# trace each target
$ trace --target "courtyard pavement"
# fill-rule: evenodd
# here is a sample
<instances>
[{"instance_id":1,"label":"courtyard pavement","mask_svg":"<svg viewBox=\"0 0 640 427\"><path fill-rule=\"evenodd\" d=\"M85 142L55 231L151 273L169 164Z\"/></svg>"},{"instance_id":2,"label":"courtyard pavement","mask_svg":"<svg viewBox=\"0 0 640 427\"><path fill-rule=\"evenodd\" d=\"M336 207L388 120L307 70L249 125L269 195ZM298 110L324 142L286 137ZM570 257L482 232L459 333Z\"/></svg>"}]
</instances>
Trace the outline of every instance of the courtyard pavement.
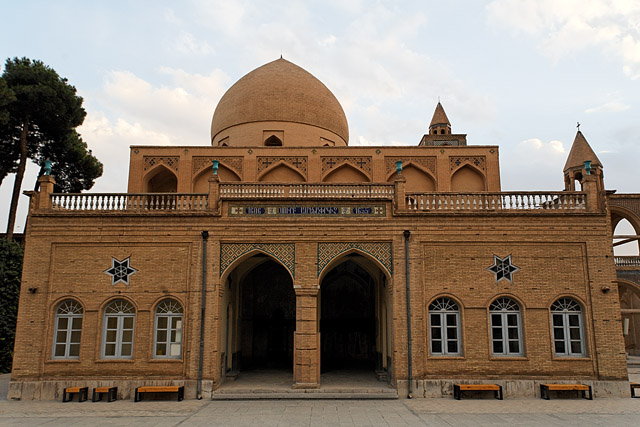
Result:
<instances>
[{"instance_id":1,"label":"courtyard pavement","mask_svg":"<svg viewBox=\"0 0 640 427\"><path fill-rule=\"evenodd\" d=\"M562 399L546 401L541 399L465 399L457 401L450 397L434 399L362 400L283 400L227 401L195 400L175 401L146 401L135 403L131 401L66 403L55 401L6 401L6 391L9 375L0 375L0 426L111 426L338 426L572 426L640 426L640 399L622 398L597 398L592 401L580 399Z\"/></svg>"}]
</instances>

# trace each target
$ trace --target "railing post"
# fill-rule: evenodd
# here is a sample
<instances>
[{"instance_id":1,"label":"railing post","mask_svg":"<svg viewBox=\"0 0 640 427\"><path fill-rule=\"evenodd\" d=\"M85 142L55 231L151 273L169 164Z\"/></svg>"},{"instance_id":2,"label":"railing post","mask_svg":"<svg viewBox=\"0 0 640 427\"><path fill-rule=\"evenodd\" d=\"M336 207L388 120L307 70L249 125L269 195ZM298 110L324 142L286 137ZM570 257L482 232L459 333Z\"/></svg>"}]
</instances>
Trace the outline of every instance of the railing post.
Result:
<instances>
[{"instance_id":1,"label":"railing post","mask_svg":"<svg viewBox=\"0 0 640 427\"><path fill-rule=\"evenodd\" d=\"M219 197L220 193L219 192L220 181L218 175L214 174L208 180L209 184L208 201L208 209L214 211L218 211Z\"/></svg>"},{"instance_id":2,"label":"railing post","mask_svg":"<svg viewBox=\"0 0 640 427\"><path fill-rule=\"evenodd\" d=\"M53 191L55 183L55 179L50 175L43 175L38 178L39 185L39 189L37 205L37 209L51 209L51 198L50 196Z\"/></svg>"},{"instance_id":3,"label":"railing post","mask_svg":"<svg viewBox=\"0 0 640 427\"><path fill-rule=\"evenodd\" d=\"M587 212L600 212L602 209L599 191L598 190L597 175L584 175L581 183L582 187L582 191L586 193L586 208Z\"/></svg>"},{"instance_id":4,"label":"railing post","mask_svg":"<svg viewBox=\"0 0 640 427\"><path fill-rule=\"evenodd\" d=\"M402 174L398 174L394 182L395 196L395 205L397 211L406 211L407 207L406 202L406 178Z\"/></svg>"}]
</instances>

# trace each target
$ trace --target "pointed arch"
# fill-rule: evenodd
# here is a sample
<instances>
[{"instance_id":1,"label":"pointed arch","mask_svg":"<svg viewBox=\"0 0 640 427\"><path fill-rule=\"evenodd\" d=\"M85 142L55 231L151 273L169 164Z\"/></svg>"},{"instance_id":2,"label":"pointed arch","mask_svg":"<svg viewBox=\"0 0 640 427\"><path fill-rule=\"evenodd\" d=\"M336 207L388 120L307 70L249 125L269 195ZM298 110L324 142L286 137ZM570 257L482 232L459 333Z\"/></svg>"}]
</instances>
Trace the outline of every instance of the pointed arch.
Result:
<instances>
[{"instance_id":1,"label":"pointed arch","mask_svg":"<svg viewBox=\"0 0 640 427\"><path fill-rule=\"evenodd\" d=\"M192 193L208 193L209 179L212 173L210 168L206 167L193 178L192 185ZM220 162L218 169L218 175L221 182L237 182L242 180L237 173Z\"/></svg>"},{"instance_id":2,"label":"pointed arch","mask_svg":"<svg viewBox=\"0 0 640 427\"><path fill-rule=\"evenodd\" d=\"M267 146L282 146L283 144L282 140L277 136L275 135L271 135L264 141L264 145Z\"/></svg>"},{"instance_id":3,"label":"pointed arch","mask_svg":"<svg viewBox=\"0 0 640 427\"><path fill-rule=\"evenodd\" d=\"M350 164L344 163L337 167L330 172L323 178L323 182L346 183L370 182L369 178L364 172Z\"/></svg>"},{"instance_id":4,"label":"pointed arch","mask_svg":"<svg viewBox=\"0 0 640 427\"><path fill-rule=\"evenodd\" d=\"M434 177L429 172L419 165L408 161L407 166L403 166L402 174L406 179L406 184L405 191L409 193L432 192L436 191L436 185ZM394 182L397 174L394 170L388 177L387 182L392 183Z\"/></svg>"},{"instance_id":5,"label":"pointed arch","mask_svg":"<svg viewBox=\"0 0 640 427\"><path fill-rule=\"evenodd\" d=\"M386 278L387 281L391 281L392 274L390 270L390 265L386 265L380 260L369 252L361 248L351 246L334 254L326 256L328 259L318 263L318 283L322 283L322 281L328 272L329 272L338 265L346 261L348 256L352 254L356 254L360 255L370 262L382 272ZM359 265L363 268L370 274L375 277L371 268L365 265ZM319 253L319 257L324 256Z\"/></svg>"},{"instance_id":6,"label":"pointed arch","mask_svg":"<svg viewBox=\"0 0 640 427\"><path fill-rule=\"evenodd\" d=\"M477 192L486 191L486 181L483 172L472 165L466 164L455 171L451 177L451 191L456 192Z\"/></svg>"},{"instance_id":7,"label":"pointed arch","mask_svg":"<svg viewBox=\"0 0 640 427\"><path fill-rule=\"evenodd\" d=\"M306 177L298 170L283 161L279 161L261 173L258 177L258 181L263 182L287 183L296 182L306 182Z\"/></svg>"},{"instance_id":8,"label":"pointed arch","mask_svg":"<svg viewBox=\"0 0 640 427\"><path fill-rule=\"evenodd\" d=\"M264 254L285 268L291 277L292 281L295 279L295 245L287 243L264 243L222 243L220 253L220 282L224 283L232 271L246 260L258 254Z\"/></svg>"},{"instance_id":9,"label":"pointed arch","mask_svg":"<svg viewBox=\"0 0 640 427\"><path fill-rule=\"evenodd\" d=\"M173 193L177 192L177 175L163 164L158 164L147 173L144 178L144 188L146 193Z\"/></svg>"}]
</instances>

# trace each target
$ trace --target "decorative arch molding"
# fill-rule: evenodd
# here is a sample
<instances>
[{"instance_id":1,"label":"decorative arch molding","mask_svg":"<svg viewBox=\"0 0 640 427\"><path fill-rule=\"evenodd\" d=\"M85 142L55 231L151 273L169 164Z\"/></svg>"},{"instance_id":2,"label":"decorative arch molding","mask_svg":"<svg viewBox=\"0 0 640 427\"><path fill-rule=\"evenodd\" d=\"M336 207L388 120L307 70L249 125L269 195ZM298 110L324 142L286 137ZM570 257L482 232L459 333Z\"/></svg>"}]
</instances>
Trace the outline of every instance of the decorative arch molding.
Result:
<instances>
[{"instance_id":1,"label":"decorative arch molding","mask_svg":"<svg viewBox=\"0 0 640 427\"><path fill-rule=\"evenodd\" d=\"M486 161L485 156L456 156L454 157L450 157L450 170L452 175L458 170L465 166L469 166L477 170L481 175L485 176L486 166Z\"/></svg>"},{"instance_id":2,"label":"decorative arch molding","mask_svg":"<svg viewBox=\"0 0 640 427\"><path fill-rule=\"evenodd\" d=\"M203 170L212 167L212 160L218 160L223 165L237 175L240 180L242 179L243 167L243 157L239 156L195 156L192 161L193 169L192 175L194 179L198 177Z\"/></svg>"},{"instance_id":3,"label":"decorative arch molding","mask_svg":"<svg viewBox=\"0 0 640 427\"><path fill-rule=\"evenodd\" d=\"M284 161L280 160L270 166L270 167L259 172L257 179L258 181L287 183L291 180L294 182L307 182L306 173L306 169L304 175L301 170L290 164ZM266 177L272 177L273 175L278 173L278 171L283 171L285 175L284 179L282 175L274 181L266 180Z\"/></svg>"},{"instance_id":4,"label":"decorative arch molding","mask_svg":"<svg viewBox=\"0 0 640 427\"><path fill-rule=\"evenodd\" d=\"M179 160L179 156L144 156L144 171L151 170L156 166L162 164L176 172L178 171Z\"/></svg>"},{"instance_id":5,"label":"decorative arch molding","mask_svg":"<svg viewBox=\"0 0 640 427\"><path fill-rule=\"evenodd\" d=\"M347 164L361 171L370 181L372 174L372 157L321 157L322 169L322 173L323 177L327 175L342 165Z\"/></svg>"},{"instance_id":6,"label":"decorative arch molding","mask_svg":"<svg viewBox=\"0 0 640 427\"><path fill-rule=\"evenodd\" d=\"M177 192L177 187L178 177L175 170L168 167L162 162L151 167L146 173L143 178L145 192ZM156 187L160 187L160 191Z\"/></svg>"},{"instance_id":7,"label":"decorative arch molding","mask_svg":"<svg viewBox=\"0 0 640 427\"><path fill-rule=\"evenodd\" d=\"M348 163L344 163L331 170L322 177L322 182L327 183L335 182L336 183L352 183L371 182L370 176L366 174L363 170L357 168Z\"/></svg>"},{"instance_id":8,"label":"decorative arch molding","mask_svg":"<svg viewBox=\"0 0 640 427\"><path fill-rule=\"evenodd\" d=\"M631 206L622 206L619 204L615 204L610 202L610 209L612 222L615 216L619 217L615 224L612 224L615 229L620 220L625 219L632 225L635 230L640 230L640 206L638 212L634 211Z\"/></svg>"},{"instance_id":9,"label":"decorative arch molding","mask_svg":"<svg viewBox=\"0 0 640 427\"><path fill-rule=\"evenodd\" d=\"M393 272L392 255L392 244L389 242L322 242L318 243L317 277L320 277L324 269L337 258L351 251L360 252L371 257L375 260L385 269L387 274L391 276Z\"/></svg>"},{"instance_id":10,"label":"decorative arch molding","mask_svg":"<svg viewBox=\"0 0 640 427\"><path fill-rule=\"evenodd\" d=\"M417 168L422 170L431 176L435 182L436 174L436 156L429 156L427 157L385 157L385 164L387 180L396 173L396 161L402 161L402 167L404 168L409 165L412 165Z\"/></svg>"},{"instance_id":11,"label":"decorative arch molding","mask_svg":"<svg viewBox=\"0 0 640 427\"><path fill-rule=\"evenodd\" d=\"M307 157L286 157L266 156L262 156L257 158L257 163L258 167L257 171L259 176L264 174L263 172L270 169L278 164L282 164L283 163L299 172L306 181L307 175Z\"/></svg>"},{"instance_id":12,"label":"decorative arch molding","mask_svg":"<svg viewBox=\"0 0 640 427\"><path fill-rule=\"evenodd\" d=\"M617 194L609 196L609 204L612 209L615 207L621 208L620 211L632 213L637 221L640 222L640 198L636 195Z\"/></svg>"},{"instance_id":13,"label":"decorative arch molding","mask_svg":"<svg viewBox=\"0 0 640 427\"><path fill-rule=\"evenodd\" d=\"M271 256L281 263L289 272L294 279L295 277L295 243L220 243L220 277L222 277L228 268L232 266L238 259L254 251L261 252Z\"/></svg>"}]
</instances>

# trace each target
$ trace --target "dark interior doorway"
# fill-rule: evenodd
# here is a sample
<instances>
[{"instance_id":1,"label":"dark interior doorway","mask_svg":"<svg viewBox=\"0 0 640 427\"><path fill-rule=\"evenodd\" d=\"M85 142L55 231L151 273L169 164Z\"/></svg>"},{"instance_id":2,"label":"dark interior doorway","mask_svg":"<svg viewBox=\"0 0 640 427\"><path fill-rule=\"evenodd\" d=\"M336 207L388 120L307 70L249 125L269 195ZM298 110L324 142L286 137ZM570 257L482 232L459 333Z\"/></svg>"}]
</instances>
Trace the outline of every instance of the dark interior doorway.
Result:
<instances>
[{"instance_id":1,"label":"dark interior doorway","mask_svg":"<svg viewBox=\"0 0 640 427\"><path fill-rule=\"evenodd\" d=\"M285 268L271 259L266 260L257 266L248 273L242 281L240 290L241 298L241 338L240 369L291 369L293 364L293 333L295 329L295 296L291 277Z\"/></svg>"},{"instance_id":2,"label":"dark interior doorway","mask_svg":"<svg viewBox=\"0 0 640 427\"><path fill-rule=\"evenodd\" d=\"M329 272L322 281L321 288L321 315L320 319L321 343L321 366L322 372L346 369L374 369L376 360L375 293L374 281L370 274L351 259L347 259Z\"/></svg>"}]
</instances>

